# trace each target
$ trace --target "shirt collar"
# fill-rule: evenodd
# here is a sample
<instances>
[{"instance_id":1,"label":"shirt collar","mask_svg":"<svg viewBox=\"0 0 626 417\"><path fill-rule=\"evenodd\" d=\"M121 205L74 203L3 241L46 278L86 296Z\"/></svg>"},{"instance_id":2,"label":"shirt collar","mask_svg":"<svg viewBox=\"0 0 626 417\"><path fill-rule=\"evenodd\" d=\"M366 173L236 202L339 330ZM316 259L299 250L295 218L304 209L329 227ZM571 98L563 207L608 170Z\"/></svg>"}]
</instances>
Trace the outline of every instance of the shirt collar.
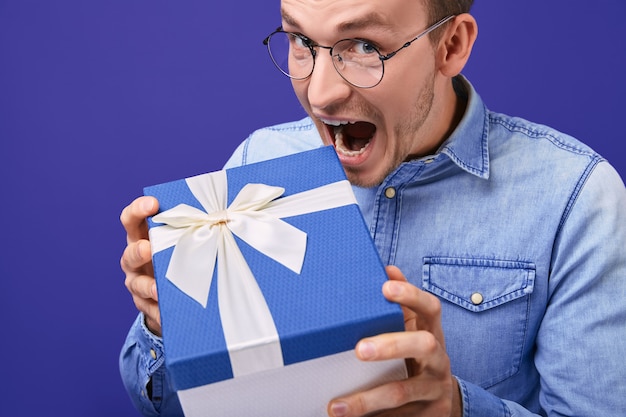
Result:
<instances>
[{"instance_id":1,"label":"shirt collar","mask_svg":"<svg viewBox=\"0 0 626 417\"><path fill-rule=\"evenodd\" d=\"M464 114L459 124L447 140L443 143L438 152L446 155L458 166L469 173L488 180L489 174L488 123L487 110L482 100L469 81L464 76L460 75L452 79L457 95L467 97L467 106Z\"/></svg>"}]
</instances>

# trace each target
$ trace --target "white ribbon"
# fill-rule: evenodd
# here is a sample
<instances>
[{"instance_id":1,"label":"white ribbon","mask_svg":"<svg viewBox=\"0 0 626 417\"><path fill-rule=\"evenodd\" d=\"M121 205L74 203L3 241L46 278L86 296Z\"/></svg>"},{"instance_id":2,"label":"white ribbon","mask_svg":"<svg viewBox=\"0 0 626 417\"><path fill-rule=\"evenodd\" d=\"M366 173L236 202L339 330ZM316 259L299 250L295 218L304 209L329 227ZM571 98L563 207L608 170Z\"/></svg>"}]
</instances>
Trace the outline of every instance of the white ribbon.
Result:
<instances>
[{"instance_id":1,"label":"white ribbon","mask_svg":"<svg viewBox=\"0 0 626 417\"><path fill-rule=\"evenodd\" d=\"M216 261L217 265L218 306L234 377L284 366L279 338L269 307L249 267L234 238L233 233L257 250L295 272L300 274L306 251L306 233L279 219L343 206L356 203L349 181L341 181L279 199L284 192L283 188L259 184L248 184L242 188L231 204L227 207L227 179L225 170L186 179L188 187L206 211L182 204L154 216L153 221L164 225L149 229L153 254L175 245L165 276L182 291L206 308Z\"/></svg>"}]
</instances>

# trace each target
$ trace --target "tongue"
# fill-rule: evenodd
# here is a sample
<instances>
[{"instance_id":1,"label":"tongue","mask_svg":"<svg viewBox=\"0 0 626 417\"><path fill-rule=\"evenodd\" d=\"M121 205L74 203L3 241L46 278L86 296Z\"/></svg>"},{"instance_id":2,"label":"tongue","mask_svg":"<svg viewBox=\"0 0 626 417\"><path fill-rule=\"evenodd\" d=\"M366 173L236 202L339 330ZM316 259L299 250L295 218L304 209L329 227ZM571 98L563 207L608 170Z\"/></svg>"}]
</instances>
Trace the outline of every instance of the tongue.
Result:
<instances>
[{"instance_id":1,"label":"tongue","mask_svg":"<svg viewBox=\"0 0 626 417\"><path fill-rule=\"evenodd\" d=\"M376 129L373 124L366 122L357 122L357 123L345 125L342 130L345 147L353 151L358 151L365 147L374 134Z\"/></svg>"}]
</instances>

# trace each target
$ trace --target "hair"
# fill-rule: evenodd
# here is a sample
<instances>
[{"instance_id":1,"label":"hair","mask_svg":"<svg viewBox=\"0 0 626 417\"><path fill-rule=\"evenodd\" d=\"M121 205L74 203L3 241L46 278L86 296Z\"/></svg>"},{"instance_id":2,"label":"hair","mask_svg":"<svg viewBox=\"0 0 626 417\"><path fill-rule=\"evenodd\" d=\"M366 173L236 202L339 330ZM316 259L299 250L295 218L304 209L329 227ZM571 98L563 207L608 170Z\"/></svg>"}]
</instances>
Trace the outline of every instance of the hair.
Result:
<instances>
[{"instance_id":1,"label":"hair","mask_svg":"<svg viewBox=\"0 0 626 417\"><path fill-rule=\"evenodd\" d=\"M432 24L450 15L456 15L469 12L473 4L473 0L424 0L425 6L428 13L428 20ZM443 31L439 28L431 33L430 36L431 42L436 43L440 38Z\"/></svg>"},{"instance_id":2,"label":"hair","mask_svg":"<svg viewBox=\"0 0 626 417\"><path fill-rule=\"evenodd\" d=\"M425 5L429 14L429 18L433 23L449 15L456 15L469 12L473 4L473 0L425 0Z\"/></svg>"}]
</instances>

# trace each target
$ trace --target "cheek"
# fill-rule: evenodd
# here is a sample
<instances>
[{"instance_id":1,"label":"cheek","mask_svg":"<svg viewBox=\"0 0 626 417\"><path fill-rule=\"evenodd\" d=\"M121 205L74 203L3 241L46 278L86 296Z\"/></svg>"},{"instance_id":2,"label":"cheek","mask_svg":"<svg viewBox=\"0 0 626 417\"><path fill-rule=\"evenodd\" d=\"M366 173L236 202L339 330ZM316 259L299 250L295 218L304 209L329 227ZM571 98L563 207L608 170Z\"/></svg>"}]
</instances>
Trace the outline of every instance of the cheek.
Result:
<instances>
[{"instance_id":1,"label":"cheek","mask_svg":"<svg viewBox=\"0 0 626 417\"><path fill-rule=\"evenodd\" d=\"M308 100L308 93L307 95L308 87L308 83L305 81L301 81L291 80L292 87L300 103L309 114L310 106Z\"/></svg>"},{"instance_id":2,"label":"cheek","mask_svg":"<svg viewBox=\"0 0 626 417\"><path fill-rule=\"evenodd\" d=\"M400 88L392 88L384 89L385 93L374 97L370 97L368 101L380 112L386 130L393 130L397 124L406 118L408 110L413 107L411 105L415 97L414 89L408 89L406 84Z\"/></svg>"},{"instance_id":3,"label":"cheek","mask_svg":"<svg viewBox=\"0 0 626 417\"><path fill-rule=\"evenodd\" d=\"M434 67L434 63L429 55L425 51L421 54L414 54L410 56L398 56L393 58L397 60L397 62L389 61L388 66L394 65L390 68L385 67L385 74L381 85L386 92L392 97L391 105L395 105L396 108L401 108L408 103L413 102L420 93L420 91L426 87L432 78Z\"/></svg>"},{"instance_id":4,"label":"cheek","mask_svg":"<svg viewBox=\"0 0 626 417\"><path fill-rule=\"evenodd\" d=\"M385 95L378 98L380 105L378 107L383 113L387 122L392 126L407 119L412 117L415 107L415 102L428 85L426 74L419 74L417 69L406 70L383 81L390 81L382 87L384 87Z\"/></svg>"}]
</instances>

